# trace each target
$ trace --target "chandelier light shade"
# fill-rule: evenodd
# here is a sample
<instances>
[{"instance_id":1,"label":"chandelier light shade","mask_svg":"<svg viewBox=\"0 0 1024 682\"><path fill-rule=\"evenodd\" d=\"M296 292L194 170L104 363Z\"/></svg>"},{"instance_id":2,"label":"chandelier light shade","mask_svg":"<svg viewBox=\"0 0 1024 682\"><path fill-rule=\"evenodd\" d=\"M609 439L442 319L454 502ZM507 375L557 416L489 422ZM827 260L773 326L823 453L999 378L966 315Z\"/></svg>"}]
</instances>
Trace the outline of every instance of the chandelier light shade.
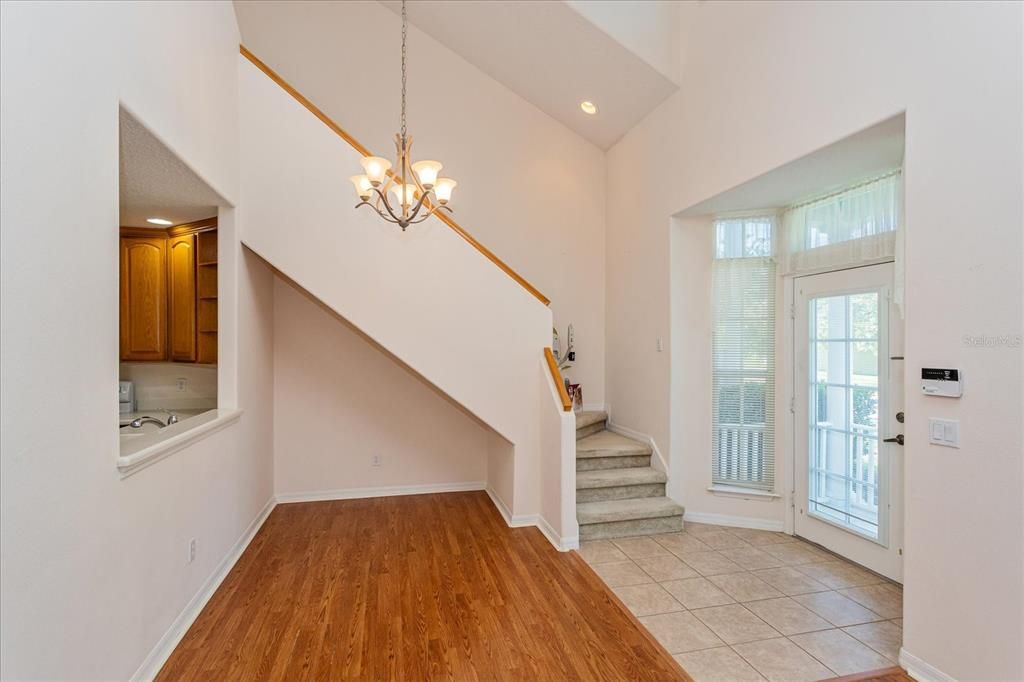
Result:
<instances>
[{"instance_id":1,"label":"chandelier light shade","mask_svg":"<svg viewBox=\"0 0 1024 682\"><path fill-rule=\"evenodd\" d=\"M396 155L396 164L382 157L367 156L360 161L365 174L350 177L360 201L355 207L369 206L384 220L399 225L404 232L409 225L422 222L440 210L453 212L448 205L457 182L452 179L439 176L443 166L440 162L432 160L411 161L412 136L407 134L406 119L406 61L407 25L406 2L402 0L401 67L401 130L395 135Z\"/></svg>"}]
</instances>

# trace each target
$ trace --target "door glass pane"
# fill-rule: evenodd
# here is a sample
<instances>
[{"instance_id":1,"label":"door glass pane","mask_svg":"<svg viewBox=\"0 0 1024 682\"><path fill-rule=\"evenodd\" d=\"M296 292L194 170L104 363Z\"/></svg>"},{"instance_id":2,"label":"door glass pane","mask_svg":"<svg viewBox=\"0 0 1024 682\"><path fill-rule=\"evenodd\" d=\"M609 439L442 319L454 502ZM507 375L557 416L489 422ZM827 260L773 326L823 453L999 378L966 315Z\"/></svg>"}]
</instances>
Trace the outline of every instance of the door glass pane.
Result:
<instances>
[{"instance_id":1,"label":"door glass pane","mask_svg":"<svg viewBox=\"0 0 1024 682\"><path fill-rule=\"evenodd\" d=\"M872 538L878 539L879 479L878 455L879 393L879 296L877 292L815 298L810 303L810 363L809 440L808 513Z\"/></svg>"}]
</instances>

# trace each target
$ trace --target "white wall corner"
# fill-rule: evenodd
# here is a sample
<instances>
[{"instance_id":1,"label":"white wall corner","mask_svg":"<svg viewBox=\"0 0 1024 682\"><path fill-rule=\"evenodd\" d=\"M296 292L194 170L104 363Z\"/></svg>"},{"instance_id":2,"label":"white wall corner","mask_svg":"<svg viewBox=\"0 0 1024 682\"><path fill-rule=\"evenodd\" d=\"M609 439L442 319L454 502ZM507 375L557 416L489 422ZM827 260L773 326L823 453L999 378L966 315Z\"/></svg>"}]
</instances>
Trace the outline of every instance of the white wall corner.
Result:
<instances>
[{"instance_id":1,"label":"white wall corner","mask_svg":"<svg viewBox=\"0 0 1024 682\"><path fill-rule=\"evenodd\" d=\"M543 516L538 515L536 525L544 535L558 551L563 552L573 550L579 548L579 537L576 535L569 537L563 537L559 535Z\"/></svg>"},{"instance_id":2,"label":"white wall corner","mask_svg":"<svg viewBox=\"0 0 1024 682\"><path fill-rule=\"evenodd\" d=\"M956 682L955 678L945 673L926 662L920 658L908 652L901 647L899 653L898 663L905 669L909 675L920 682Z\"/></svg>"},{"instance_id":3,"label":"white wall corner","mask_svg":"<svg viewBox=\"0 0 1024 682\"><path fill-rule=\"evenodd\" d=\"M532 526L537 527L554 547L561 552L578 549L579 545L579 536L561 537L543 517L537 514L513 516L508 507L492 489L489 487L484 489L509 527L516 528L528 527Z\"/></svg>"},{"instance_id":4,"label":"white wall corner","mask_svg":"<svg viewBox=\"0 0 1024 682\"><path fill-rule=\"evenodd\" d=\"M779 532L784 532L785 528L783 521L725 514L693 512L686 511L684 515L684 529L686 522L754 529Z\"/></svg>"},{"instance_id":5,"label":"white wall corner","mask_svg":"<svg viewBox=\"0 0 1024 682\"><path fill-rule=\"evenodd\" d=\"M175 619L130 679L134 682L154 680L169 657L255 536L277 504L276 500L272 495L219 565Z\"/></svg>"},{"instance_id":6,"label":"white wall corner","mask_svg":"<svg viewBox=\"0 0 1024 682\"><path fill-rule=\"evenodd\" d=\"M508 526L513 528L533 525L536 521L537 515L527 515L513 516L508 506L491 486L486 486L485 491L488 495L503 518Z\"/></svg>"}]
</instances>

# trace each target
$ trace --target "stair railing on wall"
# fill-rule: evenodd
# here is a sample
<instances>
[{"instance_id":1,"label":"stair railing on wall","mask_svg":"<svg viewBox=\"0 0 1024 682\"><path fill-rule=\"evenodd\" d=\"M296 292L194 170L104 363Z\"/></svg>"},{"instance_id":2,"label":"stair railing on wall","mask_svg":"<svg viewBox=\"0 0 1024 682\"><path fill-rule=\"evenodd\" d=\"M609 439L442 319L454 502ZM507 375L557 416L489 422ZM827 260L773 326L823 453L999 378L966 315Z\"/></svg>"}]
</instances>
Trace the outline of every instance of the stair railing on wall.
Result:
<instances>
[{"instance_id":1,"label":"stair railing on wall","mask_svg":"<svg viewBox=\"0 0 1024 682\"><path fill-rule=\"evenodd\" d=\"M550 347L545 347L544 352L548 367L558 391L562 406L564 411L569 412L572 408L572 404L565 386L565 383L559 369L552 350Z\"/></svg>"},{"instance_id":2,"label":"stair railing on wall","mask_svg":"<svg viewBox=\"0 0 1024 682\"><path fill-rule=\"evenodd\" d=\"M375 156L372 152L346 131L272 69L241 44L240 53L303 106L358 152L364 156ZM550 304L550 300L525 279L478 241L449 215L437 212L434 216L446 224L474 248L546 306ZM555 382L559 385L563 403L569 399L560 379ZM554 370L557 374L557 365Z\"/></svg>"}]
</instances>

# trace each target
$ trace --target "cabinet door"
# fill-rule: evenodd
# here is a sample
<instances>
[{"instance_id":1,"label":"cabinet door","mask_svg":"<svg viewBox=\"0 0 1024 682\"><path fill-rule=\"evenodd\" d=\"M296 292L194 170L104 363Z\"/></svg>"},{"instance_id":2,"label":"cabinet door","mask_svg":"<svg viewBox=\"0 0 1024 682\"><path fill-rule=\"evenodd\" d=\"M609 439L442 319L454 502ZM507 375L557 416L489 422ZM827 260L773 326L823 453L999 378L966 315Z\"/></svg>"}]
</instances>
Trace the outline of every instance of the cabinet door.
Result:
<instances>
[{"instance_id":1,"label":"cabinet door","mask_svg":"<svg viewBox=\"0 0 1024 682\"><path fill-rule=\"evenodd\" d=\"M196 264L195 234L169 238L168 242L169 310L169 354L172 361L194 362L197 358L196 307Z\"/></svg>"},{"instance_id":2,"label":"cabinet door","mask_svg":"<svg viewBox=\"0 0 1024 682\"><path fill-rule=\"evenodd\" d=\"M120 271L120 347L122 360L166 360L167 339L166 335L167 285L166 237L125 237L121 238Z\"/></svg>"}]
</instances>

